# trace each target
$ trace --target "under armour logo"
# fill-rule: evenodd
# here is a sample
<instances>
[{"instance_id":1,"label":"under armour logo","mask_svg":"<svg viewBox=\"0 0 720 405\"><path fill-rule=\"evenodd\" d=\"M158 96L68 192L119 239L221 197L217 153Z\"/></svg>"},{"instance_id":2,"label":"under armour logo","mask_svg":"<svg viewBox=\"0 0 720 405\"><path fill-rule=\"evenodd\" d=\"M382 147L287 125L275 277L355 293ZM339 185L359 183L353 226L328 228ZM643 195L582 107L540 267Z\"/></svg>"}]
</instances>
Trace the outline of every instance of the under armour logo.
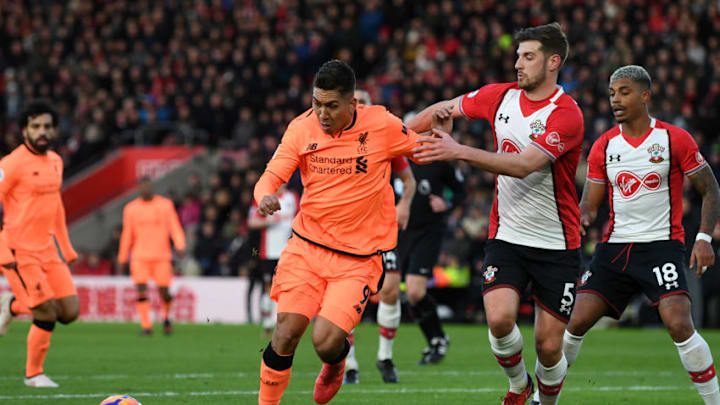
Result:
<instances>
[{"instance_id":1,"label":"under armour logo","mask_svg":"<svg viewBox=\"0 0 720 405\"><path fill-rule=\"evenodd\" d=\"M612 154L608 156L608 162L613 163L611 162L616 161L620 162L620 159L621 155L619 154L612 155Z\"/></svg>"},{"instance_id":2,"label":"under armour logo","mask_svg":"<svg viewBox=\"0 0 720 405\"><path fill-rule=\"evenodd\" d=\"M499 113L498 120L502 121L503 119L506 124L507 124L509 120L509 115L505 116L501 113L500 115Z\"/></svg>"},{"instance_id":3,"label":"under armour logo","mask_svg":"<svg viewBox=\"0 0 720 405\"><path fill-rule=\"evenodd\" d=\"M357 174L362 172L363 173L367 173L367 159L362 156L361 156L356 159L356 169L355 173Z\"/></svg>"}]
</instances>

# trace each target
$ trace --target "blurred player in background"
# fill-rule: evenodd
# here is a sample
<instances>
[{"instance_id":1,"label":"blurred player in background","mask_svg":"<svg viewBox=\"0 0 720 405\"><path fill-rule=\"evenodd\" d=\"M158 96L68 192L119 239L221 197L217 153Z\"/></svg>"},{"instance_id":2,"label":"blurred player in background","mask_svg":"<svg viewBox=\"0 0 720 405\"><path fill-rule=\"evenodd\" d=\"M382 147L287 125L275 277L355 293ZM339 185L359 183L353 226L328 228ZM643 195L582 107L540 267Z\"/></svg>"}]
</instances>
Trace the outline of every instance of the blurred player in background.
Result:
<instances>
[{"instance_id":1,"label":"blurred player in background","mask_svg":"<svg viewBox=\"0 0 720 405\"><path fill-rule=\"evenodd\" d=\"M261 236L259 252L260 266L264 288L260 303L261 323L266 338L270 338L276 321L276 304L270 297L270 291L273 275L281 253L292 234L292 222L296 214L299 202L297 194L289 189L283 184L278 190L277 194L281 208L281 210L270 216L260 216L257 212L257 206L253 203L248 218L248 226L252 229L257 229L261 231Z\"/></svg>"},{"instance_id":2,"label":"blurred player in background","mask_svg":"<svg viewBox=\"0 0 720 405\"><path fill-rule=\"evenodd\" d=\"M567 363L562 350L563 336L575 299L575 285L580 269L580 252L579 209L574 179L579 159L584 130L583 115L574 100L557 85L558 74L567 57L569 45L559 23L521 29L515 34L517 82L487 85L473 92L427 107L408 125L418 132L429 131L432 118L448 119L459 117L488 120L494 129L496 152L490 152L460 145L447 132L434 130L436 136L421 139L428 144L416 148L415 158L421 161L464 160L484 170L498 174L496 181L497 190L490 219L489 240L486 249L483 291L491 348L499 364L510 380L510 389L502 404L525 404L534 391L532 378L526 371L522 356L523 340L516 322L521 295L530 282L536 304L535 343L538 358L535 369L542 404L556 404L567 370Z\"/></svg>"},{"instance_id":3,"label":"blurred player in background","mask_svg":"<svg viewBox=\"0 0 720 405\"><path fill-rule=\"evenodd\" d=\"M396 369L392 361L392 343L401 320L401 306L399 298L399 285L401 276L397 263L397 249L383 253L382 260L384 275L384 282L380 292L377 313L377 319L380 337L376 364L381 373L384 383L394 383L398 381ZM410 214L410 207L416 188L416 182L406 158L402 155L392 159L391 163L392 171L402 183L402 195L395 206L397 222L400 230L406 229ZM351 347L347 357L344 383L355 384L359 382L359 364L355 357L354 336L354 330L348 337ZM358 103L362 105L371 105L371 98L368 92L363 90L356 90L354 95Z\"/></svg>"},{"instance_id":4,"label":"blurred player in background","mask_svg":"<svg viewBox=\"0 0 720 405\"><path fill-rule=\"evenodd\" d=\"M393 193L389 182L391 158L410 154L419 136L381 106L358 106L354 95L356 74L344 61L332 60L321 66L314 78L312 108L293 120L254 190L259 216L271 215L281 208L276 192L298 167L305 187L299 212L293 223L293 234L279 260L270 296L278 302L278 321L271 340L263 354L260 376L259 405L278 404L289 382L294 352L311 319L317 316L312 334L313 345L324 365L315 383L314 400L318 403L328 403L342 386L345 360L350 348L347 335L359 322L370 295L379 291L382 281L382 253L393 249L397 240L397 221L392 203Z\"/></svg>"},{"instance_id":5,"label":"blurred player in background","mask_svg":"<svg viewBox=\"0 0 720 405\"><path fill-rule=\"evenodd\" d=\"M447 162L435 162L425 165L410 164L417 183L417 192L412 202L410 218L406 229L401 231L398 237L399 268L405 275L407 294L413 318L417 320L429 346L423 350L419 365L439 363L444 357L450 342L442 327L437 311L437 304L431 295L427 294L427 283L433 276L433 270L437 262L446 228L447 215L451 209L463 203L466 195L463 176L460 171ZM445 190L450 190L452 196L449 200L444 197ZM383 356L392 357L392 347Z\"/></svg>"},{"instance_id":6,"label":"blurred player in background","mask_svg":"<svg viewBox=\"0 0 720 405\"><path fill-rule=\"evenodd\" d=\"M60 192L62 183L63 163L59 155L49 150L55 137L58 120L56 112L45 102L30 102L19 119L24 143L0 161L0 199L5 205L3 232L16 264L15 269L5 269L13 290L23 293L21 301L31 308L33 321L28 334L25 385L35 387L59 387L43 373L43 365L56 322L67 324L77 319L79 308L77 294L68 265L60 257L56 244L60 247L60 252L67 263L72 264L77 258L68 235L63 204Z\"/></svg>"},{"instance_id":7,"label":"blurred player in background","mask_svg":"<svg viewBox=\"0 0 720 405\"><path fill-rule=\"evenodd\" d=\"M169 291L173 275L171 239L179 257L185 257L185 236L173 203L167 198L155 194L152 182L147 176L139 179L139 197L128 203L123 210L123 227L119 246L118 263L125 264L130 260L130 275L137 289L137 309L141 324L141 335L152 335L152 321L150 315L150 303L147 291L147 281L152 278L159 290L163 303L163 331L168 335L172 333L172 325L170 319L170 312L172 297Z\"/></svg>"},{"instance_id":8,"label":"blurred player in background","mask_svg":"<svg viewBox=\"0 0 720 405\"><path fill-rule=\"evenodd\" d=\"M715 260L711 235L720 216L720 191L712 170L701 154L692 136L684 130L648 116L648 106L650 99L651 77L643 67L631 65L619 68L610 76L609 89L611 106L619 125L606 132L594 143L588 158L588 174L580 206L582 231L595 221L598 208L608 194L610 201L610 223L602 242L598 245L589 268L579 280L577 302L564 337L565 352L569 365L574 362L579 352L584 335L604 314L618 319L631 298L642 291L652 300L678 350L681 361L706 404L720 405L720 396L714 363L708 344L695 330L691 316L691 307L685 274L684 230L682 223L682 208L683 180L686 175L703 199L700 229L690 257L690 267L697 267L698 278Z\"/></svg>"}]
</instances>

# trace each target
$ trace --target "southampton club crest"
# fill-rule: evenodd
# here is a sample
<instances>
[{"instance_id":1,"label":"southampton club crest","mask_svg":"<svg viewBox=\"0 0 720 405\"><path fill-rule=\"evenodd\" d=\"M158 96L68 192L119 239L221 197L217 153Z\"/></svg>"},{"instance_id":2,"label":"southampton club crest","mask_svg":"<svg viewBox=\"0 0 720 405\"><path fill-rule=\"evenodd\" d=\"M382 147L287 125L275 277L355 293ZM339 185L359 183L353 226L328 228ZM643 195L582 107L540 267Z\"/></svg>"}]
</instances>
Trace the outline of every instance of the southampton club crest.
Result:
<instances>
[{"instance_id":1,"label":"southampton club crest","mask_svg":"<svg viewBox=\"0 0 720 405\"><path fill-rule=\"evenodd\" d=\"M582 274L582 275L578 283L579 286L584 286L586 283L587 285L588 280L592 275L592 273L589 269Z\"/></svg>"},{"instance_id":2,"label":"southampton club crest","mask_svg":"<svg viewBox=\"0 0 720 405\"><path fill-rule=\"evenodd\" d=\"M543 125L542 121L538 119L538 120L533 121L530 125L531 133L528 137L532 140L535 140L537 137L542 135L545 133L546 129L545 125Z\"/></svg>"},{"instance_id":3,"label":"southampton club crest","mask_svg":"<svg viewBox=\"0 0 720 405\"><path fill-rule=\"evenodd\" d=\"M496 277L495 274L498 270L498 268L494 266L487 266L487 267L483 275L485 279L484 284L489 284L495 281Z\"/></svg>"},{"instance_id":4,"label":"southampton club crest","mask_svg":"<svg viewBox=\"0 0 720 405\"><path fill-rule=\"evenodd\" d=\"M647 150L650 155L650 157L649 161L653 163L659 163L663 161L664 159L662 156L662 152L664 152L665 148L659 144L655 143L649 148Z\"/></svg>"}]
</instances>

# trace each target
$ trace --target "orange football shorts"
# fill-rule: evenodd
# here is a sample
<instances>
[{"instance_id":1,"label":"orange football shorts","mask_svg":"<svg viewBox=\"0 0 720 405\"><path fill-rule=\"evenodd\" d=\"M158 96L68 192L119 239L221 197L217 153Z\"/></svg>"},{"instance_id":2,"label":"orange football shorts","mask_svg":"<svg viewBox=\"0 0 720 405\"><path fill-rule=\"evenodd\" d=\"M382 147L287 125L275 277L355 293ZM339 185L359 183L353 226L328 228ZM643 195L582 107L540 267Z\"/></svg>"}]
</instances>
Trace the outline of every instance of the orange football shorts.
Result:
<instances>
[{"instance_id":1,"label":"orange football shorts","mask_svg":"<svg viewBox=\"0 0 720 405\"><path fill-rule=\"evenodd\" d=\"M151 277L158 287L169 287L173 278L173 271L171 262L168 260L131 260L130 265L130 273L134 284L146 284Z\"/></svg>"},{"instance_id":2,"label":"orange football shorts","mask_svg":"<svg viewBox=\"0 0 720 405\"><path fill-rule=\"evenodd\" d=\"M317 314L349 333L360 321L362 314L371 294L377 293L382 273L382 255L360 258L346 255L315 245L293 236L281 254L273 280L270 298L278 302L278 313L295 313L303 315L312 320Z\"/></svg>"},{"instance_id":3,"label":"orange football shorts","mask_svg":"<svg viewBox=\"0 0 720 405\"><path fill-rule=\"evenodd\" d=\"M31 308L35 307L51 299L58 299L78 295L69 268L59 257L57 250L54 246L42 251L25 251L17 250L13 252L17 266L16 270L5 269L7 278L16 297Z\"/></svg>"}]
</instances>

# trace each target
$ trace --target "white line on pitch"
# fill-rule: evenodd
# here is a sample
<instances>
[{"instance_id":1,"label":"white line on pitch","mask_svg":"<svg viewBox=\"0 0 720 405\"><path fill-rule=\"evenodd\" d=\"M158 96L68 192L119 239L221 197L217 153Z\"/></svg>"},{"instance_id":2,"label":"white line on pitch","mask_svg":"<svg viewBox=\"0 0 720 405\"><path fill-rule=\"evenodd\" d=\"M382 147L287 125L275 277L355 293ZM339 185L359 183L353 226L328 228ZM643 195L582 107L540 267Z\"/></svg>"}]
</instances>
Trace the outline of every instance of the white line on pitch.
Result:
<instances>
[{"instance_id":1,"label":"white line on pitch","mask_svg":"<svg viewBox=\"0 0 720 405\"><path fill-rule=\"evenodd\" d=\"M413 389L399 388L401 389L361 389L345 391L349 394L402 394L425 393L480 393L505 392L505 389L495 388L487 388L467 389L463 388ZM562 391L595 391L599 392L618 391L676 391L693 390L694 386L621 386L579 387L567 387ZM253 396L259 393L255 390L240 391L232 390L231 391L177 392L173 391L146 393L131 393L130 395L140 398L147 397L206 396ZM114 395L110 393L88 393L86 394L71 394L37 395L0 396L0 400L48 399L68 399L91 398L99 398ZM288 391L287 394L294 395L307 395L313 392L308 390Z\"/></svg>"},{"instance_id":2,"label":"white line on pitch","mask_svg":"<svg viewBox=\"0 0 720 405\"><path fill-rule=\"evenodd\" d=\"M632 376L639 377L644 376L657 377L684 376L685 373L680 371L649 371L636 370L634 371L606 371L600 372L586 371L572 372L568 375L587 376L619 377ZM153 374L143 375L143 378L158 379L195 379L206 378L206 379L227 377L228 378L240 378L247 377L248 373L239 372L235 373L185 373L163 374ZM424 371L402 370L397 372L401 375L423 375L466 376L471 375L487 376L496 374L500 375L500 371L492 370L462 371L449 370L435 371ZM68 375L50 376L55 380L68 380L72 379L95 380L119 380L137 377L133 375L121 374L110 374L108 375ZM316 371L304 372L296 372L292 374L297 377L313 377L317 375ZM0 376L0 381L5 381L18 380L23 377L15 376Z\"/></svg>"}]
</instances>

